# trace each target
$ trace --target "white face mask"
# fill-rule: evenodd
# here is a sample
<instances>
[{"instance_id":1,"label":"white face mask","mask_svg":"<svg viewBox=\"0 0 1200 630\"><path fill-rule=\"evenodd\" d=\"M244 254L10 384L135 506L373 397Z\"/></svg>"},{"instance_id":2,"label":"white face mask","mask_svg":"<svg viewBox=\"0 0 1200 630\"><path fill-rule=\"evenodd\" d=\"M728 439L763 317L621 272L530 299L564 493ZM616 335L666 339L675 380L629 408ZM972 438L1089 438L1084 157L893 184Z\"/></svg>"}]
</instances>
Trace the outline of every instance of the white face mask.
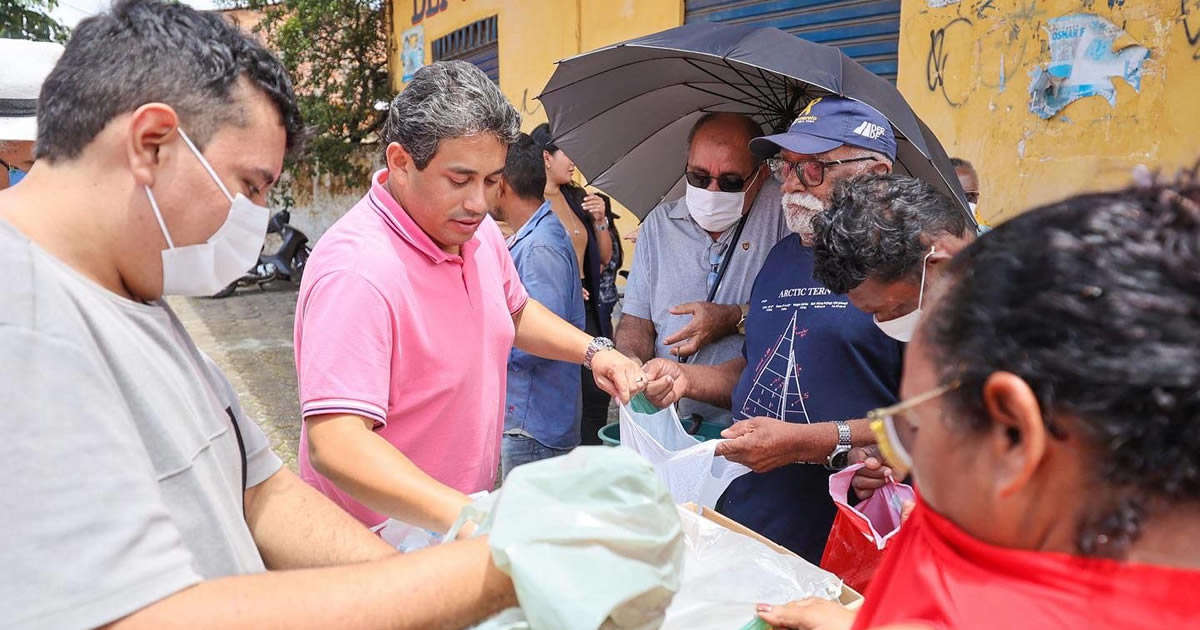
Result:
<instances>
[{"instance_id":1,"label":"white face mask","mask_svg":"<svg viewBox=\"0 0 1200 630\"><path fill-rule=\"evenodd\" d=\"M927 264L928 258L935 252L936 248L931 246L931 250L924 258L918 303L918 307L912 312L890 320L881 322L873 316L875 324L886 334L894 339L906 343L910 341L917 327L922 314L923 291L925 283Z\"/></svg>"},{"instance_id":2,"label":"white face mask","mask_svg":"<svg viewBox=\"0 0 1200 630\"><path fill-rule=\"evenodd\" d=\"M761 169L745 184L745 190L737 192L711 191L686 184L685 202L691 216L702 229L711 232L723 232L738 221L742 216L746 192L753 184Z\"/></svg>"},{"instance_id":3,"label":"white face mask","mask_svg":"<svg viewBox=\"0 0 1200 630\"><path fill-rule=\"evenodd\" d=\"M210 165L181 127L178 133L231 204L226 220L205 243L176 247L168 232L156 199L149 187L144 188L169 249L161 251L163 267L163 295L194 296L208 296L220 291L249 270L256 264L264 242L270 210L254 203L240 193L233 197Z\"/></svg>"}]
</instances>

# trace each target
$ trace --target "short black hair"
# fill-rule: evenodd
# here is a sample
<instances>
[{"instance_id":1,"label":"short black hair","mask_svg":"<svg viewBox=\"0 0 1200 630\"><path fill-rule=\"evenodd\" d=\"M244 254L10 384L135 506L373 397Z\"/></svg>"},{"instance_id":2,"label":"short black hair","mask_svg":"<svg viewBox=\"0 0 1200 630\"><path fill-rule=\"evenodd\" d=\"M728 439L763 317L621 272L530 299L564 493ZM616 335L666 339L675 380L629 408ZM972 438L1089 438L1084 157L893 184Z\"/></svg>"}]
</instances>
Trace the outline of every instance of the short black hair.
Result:
<instances>
[{"instance_id":1,"label":"short black hair","mask_svg":"<svg viewBox=\"0 0 1200 630\"><path fill-rule=\"evenodd\" d=\"M1200 502L1200 188L1191 177L1173 186L1160 185L1074 197L1018 215L980 238L949 263L940 290L945 292L920 323L928 357L936 361L942 382L959 382L959 389L946 394L953 421L975 430L991 426L982 399L983 385L991 374L1003 371L1020 376L1033 390L1053 435L1066 429L1090 449L1095 484L1089 486L1089 511L1078 525L1077 547L1084 554L1123 558L1138 535L1140 523L1175 504Z\"/></svg>"},{"instance_id":2,"label":"short black hair","mask_svg":"<svg viewBox=\"0 0 1200 630\"><path fill-rule=\"evenodd\" d=\"M960 158L956 157L952 157L950 160L952 167L956 169L963 168L975 173L975 168L972 163L965 159Z\"/></svg>"},{"instance_id":3,"label":"short black hair","mask_svg":"<svg viewBox=\"0 0 1200 630\"><path fill-rule=\"evenodd\" d=\"M75 159L113 119L148 103L161 102L175 109L191 138L202 148L222 124L243 124L244 112L235 104L235 86L241 76L266 94L278 108L286 131L288 152L293 151L301 141L302 122L291 82L283 65L269 51L215 13L202 12L175 2L156 0L120 0L109 11L83 20L75 29L59 61L43 83L38 104L37 158L51 161Z\"/></svg>"},{"instance_id":4,"label":"short black hair","mask_svg":"<svg viewBox=\"0 0 1200 630\"><path fill-rule=\"evenodd\" d=\"M835 187L830 209L814 217L814 279L835 293L846 294L872 276L883 283L918 277L931 240L942 235L965 236L968 231L967 217L959 206L926 182L908 176L868 174L844 180Z\"/></svg>"},{"instance_id":5,"label":"short black hair","mask_svg":"<svg viewBox=\"0 0 1200 630\"><path fill-rule=\"evenodd\" d=\"M561 149L554 144L550 128L549 123L541 123L532 130L530 135L538 148L553 154Z\"/></svg>"},{"instance_id":6,"label":"short black hair","mask_svg":"<svg viewBox=\"0 0 1200 630\"><path fill-rule=\"evenodd\" d=\"M509 144L503 176L506 184L518 197L531 200L544 201L544 193L547 179L541 148L530 135L521 133L514 142Z\"/></svg>"}]
</instances>

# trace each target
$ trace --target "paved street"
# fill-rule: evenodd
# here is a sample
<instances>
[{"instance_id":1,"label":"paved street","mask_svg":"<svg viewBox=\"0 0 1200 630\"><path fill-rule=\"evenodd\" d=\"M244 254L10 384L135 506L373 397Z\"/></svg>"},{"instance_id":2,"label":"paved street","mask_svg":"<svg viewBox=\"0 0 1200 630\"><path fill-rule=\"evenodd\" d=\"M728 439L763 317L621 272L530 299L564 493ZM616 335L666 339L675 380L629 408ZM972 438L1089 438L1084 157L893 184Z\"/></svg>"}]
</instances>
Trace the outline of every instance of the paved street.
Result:
<instances>
[{"instance_id":1,"label":"paved street","mask_svg":"<svg viewBox=\"0 0 1200 630\"><path fill-rule=\"evenodd\" d=\"M238 393L245 411L260 424L271 440L275 450L290 468L296 471L296 458L300 429L300 420L293 352L293 326L297 287L278 281L263 291L257 288L241 289L233 296L217 300L206 298L168 298L170 303L201 349L212 357L224 370Z\"/></svg>"}]
</instances>

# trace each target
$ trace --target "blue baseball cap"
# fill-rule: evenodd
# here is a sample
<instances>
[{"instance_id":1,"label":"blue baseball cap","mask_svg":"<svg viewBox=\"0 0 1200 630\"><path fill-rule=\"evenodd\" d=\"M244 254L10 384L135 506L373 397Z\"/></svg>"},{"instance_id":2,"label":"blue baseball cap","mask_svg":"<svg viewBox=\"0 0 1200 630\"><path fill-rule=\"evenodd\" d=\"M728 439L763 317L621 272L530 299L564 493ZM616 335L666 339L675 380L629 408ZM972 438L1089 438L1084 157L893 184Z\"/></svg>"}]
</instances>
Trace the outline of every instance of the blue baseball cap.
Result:
<instances>
[{"instance_id":1,"label":"blue baseball cap","mask_svg":"<svg viewBox=\"0 0 1200 630\"><path fill-rule=\"evenodd\" d=\"M756 138L750 142L750 150L760 158L774 157L781 149L803 154L820 154L844 145L852 146L881 153L894 161L896 153L896 142L891 123L872 107L854 100L833 96L813 98L799 114L785 133Z\"/></svg>"}]
</instances>

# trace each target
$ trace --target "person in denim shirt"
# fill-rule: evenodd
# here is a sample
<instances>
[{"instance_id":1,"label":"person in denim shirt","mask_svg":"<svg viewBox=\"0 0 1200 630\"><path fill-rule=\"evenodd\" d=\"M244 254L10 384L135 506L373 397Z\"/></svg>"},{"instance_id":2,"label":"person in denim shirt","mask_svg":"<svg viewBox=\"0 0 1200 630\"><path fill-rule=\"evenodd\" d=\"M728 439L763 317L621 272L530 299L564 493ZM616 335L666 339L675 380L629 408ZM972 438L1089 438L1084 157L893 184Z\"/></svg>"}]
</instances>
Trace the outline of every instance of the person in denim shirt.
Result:
<instances>
[{"instance_id":1,"label":"person in denim shirt","mask_svg":"<svg viewBox=\"0 0 1200 630\"><path fill-rule=\"evenodd\" d=\"M495 218L506 222L516 231L508 240L509 249L521 280L529 294L560 317L581 329L585 326L584 304L578 266L571 239L544 197L545 175L541 148L527 135L523 134L509 146L498 206L493 212ZM571 363L543 359L514 348L509 357L504 432L501 449L501 477L519 465L567 453L580 443L581 395L581 374L578 366Z\"/></svg>"}]
</instances>

